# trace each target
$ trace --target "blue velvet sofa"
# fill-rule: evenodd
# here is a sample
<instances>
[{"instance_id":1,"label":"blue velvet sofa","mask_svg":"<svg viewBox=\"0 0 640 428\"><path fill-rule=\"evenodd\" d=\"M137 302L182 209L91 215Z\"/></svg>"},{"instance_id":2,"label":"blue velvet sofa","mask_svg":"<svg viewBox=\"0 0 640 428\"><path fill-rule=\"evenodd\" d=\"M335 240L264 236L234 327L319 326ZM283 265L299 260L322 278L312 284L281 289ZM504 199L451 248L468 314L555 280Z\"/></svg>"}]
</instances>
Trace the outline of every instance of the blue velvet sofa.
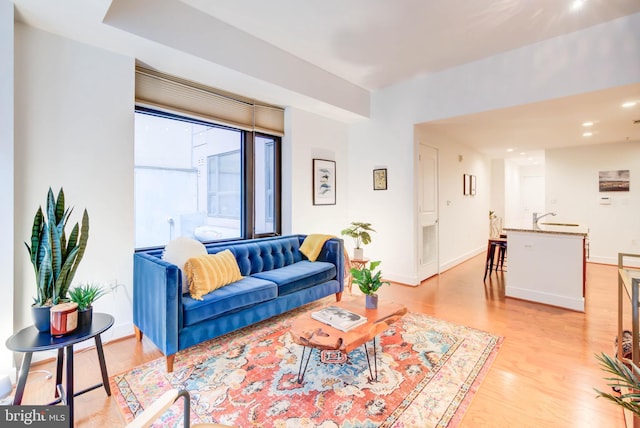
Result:
<instances>
[{"instance_id":1,"label":"blue velvet sofa","mask_svg":"<svg viewBox=\"0 0 640 428\"><path fill-rule=\"evenodd\" d=\"M203 296L203 301L193 299L189 294L182 294L182 275L179 267L162 259L163 249L141 250L134 253L133 319L136 336L140 341L145 334L166 356L167 371L172 373L175 356L177 352L202 342L225 334L335 293L336 301L340 301L344 286L344 254L342 239L334 238L326 241L316 261L311 262L298 250L307 235L292 235L278 237L209 244L205 245L209 254L214 254L226 249L233 253L244 278Z\"/></svg>"}]
</instances>

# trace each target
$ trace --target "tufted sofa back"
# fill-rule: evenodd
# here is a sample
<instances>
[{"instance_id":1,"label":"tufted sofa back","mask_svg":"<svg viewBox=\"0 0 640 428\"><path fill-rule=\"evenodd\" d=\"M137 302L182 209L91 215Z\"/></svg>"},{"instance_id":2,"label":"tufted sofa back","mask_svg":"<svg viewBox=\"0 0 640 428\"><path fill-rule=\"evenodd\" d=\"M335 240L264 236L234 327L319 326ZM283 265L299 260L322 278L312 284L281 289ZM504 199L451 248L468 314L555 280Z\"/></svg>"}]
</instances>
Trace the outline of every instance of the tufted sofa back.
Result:
<instances>
[{"instance_id":1,"label":"tufted sofa back","mask_svg":"<svg viewBox=\"0 0 640 428\"><path fill-rule=\"evenodd\" d=\"M301 261L303 257L299 250L301 244L299 236L286 236L264 239L244 241L236 243L231 242L206 245L208 253L213 254L228 249L233 253L237 261L242 275L247 276L256 273L276 269Z\"/></svg>"}]
</instances>

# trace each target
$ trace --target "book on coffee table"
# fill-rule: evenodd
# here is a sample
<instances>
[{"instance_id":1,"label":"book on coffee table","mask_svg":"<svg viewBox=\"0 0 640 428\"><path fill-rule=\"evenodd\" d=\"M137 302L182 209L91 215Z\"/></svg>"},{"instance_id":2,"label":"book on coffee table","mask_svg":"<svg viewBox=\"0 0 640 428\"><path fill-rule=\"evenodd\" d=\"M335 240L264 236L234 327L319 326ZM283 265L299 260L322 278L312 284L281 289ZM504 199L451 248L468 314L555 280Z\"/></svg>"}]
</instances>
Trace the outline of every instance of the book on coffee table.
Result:
<instances>
[{"instance_id":1,"label":"book on coffee table","mask_svg":"<svg viewBox=\"0 0 640 428\"><path fill-rule=\"evenodd\" d=\"M367 318L366 317L336 306L329 306L311 313L312 318L344 332L348 331L367 322Z\"/></svg>"}]
</instances>

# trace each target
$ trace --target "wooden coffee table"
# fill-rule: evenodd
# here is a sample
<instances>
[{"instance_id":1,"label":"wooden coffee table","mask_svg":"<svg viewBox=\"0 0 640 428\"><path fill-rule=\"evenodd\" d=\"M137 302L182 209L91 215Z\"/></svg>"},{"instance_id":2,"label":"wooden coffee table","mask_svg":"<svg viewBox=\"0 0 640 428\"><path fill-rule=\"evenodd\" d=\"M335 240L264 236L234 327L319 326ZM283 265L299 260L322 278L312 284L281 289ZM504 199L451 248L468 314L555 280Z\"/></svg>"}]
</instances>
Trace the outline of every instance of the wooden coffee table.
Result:
<instances>
[{"instance_id":1,"label":"wooden coffee table","mask_svg":"<svg viewBox=\"0 0 640 428\"><path fill-rule=\"evenodd\" d=\"M300 315L293 321L290 330L294 342L303 346L298 376L298 383L302 383L313 349L339 351L346 354L360 346L364 346L371 380L377 382L377 370L376 337L407 312L407 308L402 304L380 301L377 309L366 309L364 296L350 298L340 302L331 303L326 306L337 306L367 317L367 322L347 332L341 331L311 317L311 313L321 308L315 308ZM367 347L368 341L373 341L375 375L372 369ZM309 351L305 361L305 354L308 347Z\"/></svg>"}]
</instances>

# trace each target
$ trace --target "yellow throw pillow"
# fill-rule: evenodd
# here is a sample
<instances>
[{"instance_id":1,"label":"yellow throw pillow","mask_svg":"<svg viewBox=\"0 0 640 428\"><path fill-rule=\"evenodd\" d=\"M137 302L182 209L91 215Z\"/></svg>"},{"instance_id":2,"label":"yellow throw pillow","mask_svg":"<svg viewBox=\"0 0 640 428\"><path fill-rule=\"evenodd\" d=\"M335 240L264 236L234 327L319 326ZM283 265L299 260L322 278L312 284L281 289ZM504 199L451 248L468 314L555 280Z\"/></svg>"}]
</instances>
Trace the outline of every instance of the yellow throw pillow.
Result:
<instances>
[{"instance_id":1,"label":"yellow throw pillow","mask_svg":"<svg viewBox=\"0 0 640 428\"><path fill-rule=\"evenodd\" d=\"M322 249L325 242L335 236L330 235L318 234L309 234L304 240L300 248L300 252L306 256L309 261L315 261L319 255Z\"/></svg>"},{"instance_id":2,"label":"yellow throw pillow","mask_svg":"<svg viewBox=\"0 0 640 428\"><path fill-rule=\"evenodd\" d=\"M191 297L197 300L203 300L202 296L231 283L239 280L243 278L240 272L236 259L231 251L227 249L216 254L209 254L191 258L184 264L184 270L188 280Z\"/></svg>"}]
</instances>

